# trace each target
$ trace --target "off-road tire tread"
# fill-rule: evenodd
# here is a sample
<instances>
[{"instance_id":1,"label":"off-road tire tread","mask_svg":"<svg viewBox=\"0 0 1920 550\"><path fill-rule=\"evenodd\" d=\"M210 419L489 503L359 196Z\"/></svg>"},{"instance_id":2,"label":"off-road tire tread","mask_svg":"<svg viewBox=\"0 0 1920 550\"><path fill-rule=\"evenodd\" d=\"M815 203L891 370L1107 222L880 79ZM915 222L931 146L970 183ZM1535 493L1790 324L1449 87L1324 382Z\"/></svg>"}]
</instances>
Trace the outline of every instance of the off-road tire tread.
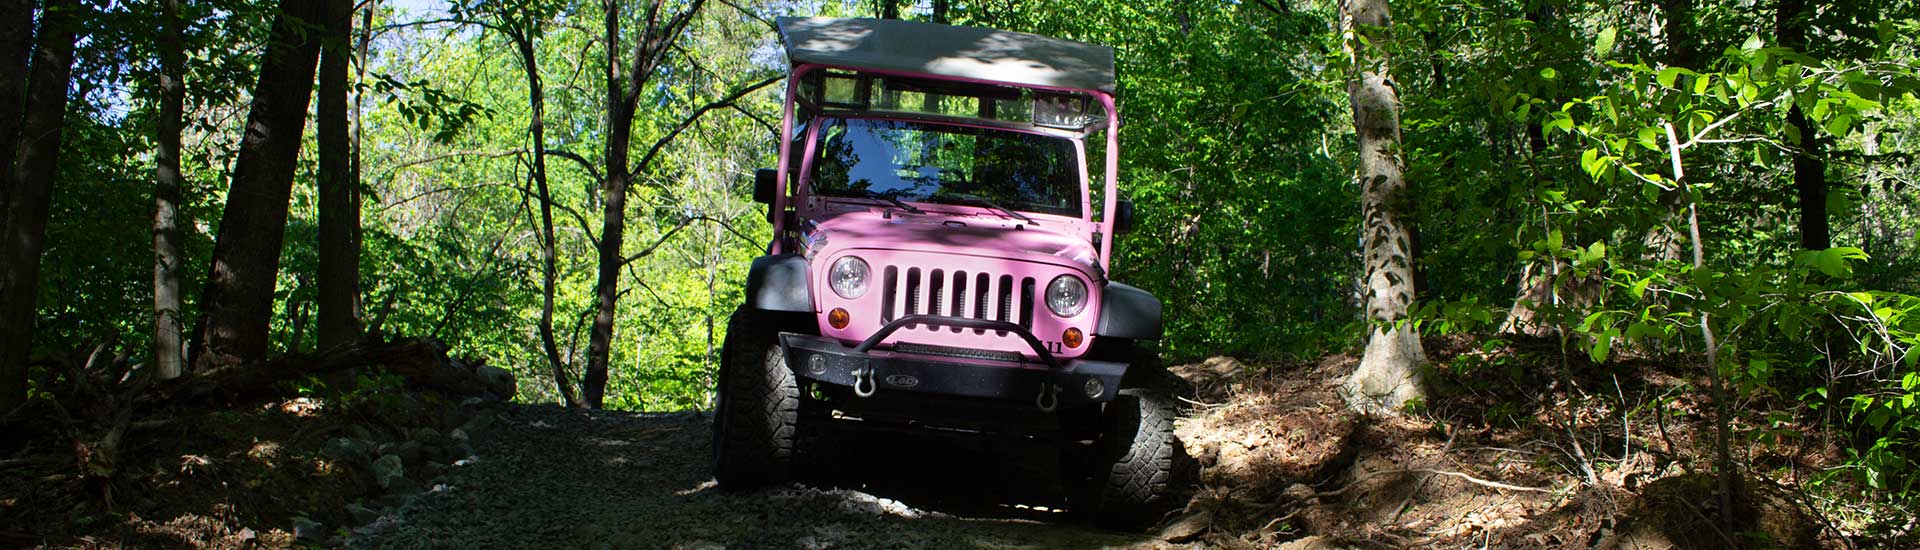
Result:
<instances>
[{"instance_id":1,"label":"off-road tire tread","mask_svg":"<svg viewBox=\"0 0 1920 550\"><path fill-rule=\"evenodd\" d=\"M1106 468L1093 497L1093 515L1096 522L1110 527L1137 528L1158 519L1174 489L1176 447L1180 444L1173 430L1177 412L1172 398L1164 389L1124 389L1111 404L1109 435L1133 435L1124 442L1118 437L1101 441L1101 462Z\"/></svg>"},{"instance_id":2,"label":"off-road tire tread","mask_svg":"<svg viewBox=\"0 0 1920 550\"><path fill-rule=\"evenodd\" d=\"M753 311L742 309L730 321L721 384L726 395L718 412L723 418L716 418L716 444L723 444L722 450L716 450L715 475L721 489L744 490L790 480L797 453L801 398L797 382L777 351L773 328L757 319Z\"/></svg>"}]
</instances>

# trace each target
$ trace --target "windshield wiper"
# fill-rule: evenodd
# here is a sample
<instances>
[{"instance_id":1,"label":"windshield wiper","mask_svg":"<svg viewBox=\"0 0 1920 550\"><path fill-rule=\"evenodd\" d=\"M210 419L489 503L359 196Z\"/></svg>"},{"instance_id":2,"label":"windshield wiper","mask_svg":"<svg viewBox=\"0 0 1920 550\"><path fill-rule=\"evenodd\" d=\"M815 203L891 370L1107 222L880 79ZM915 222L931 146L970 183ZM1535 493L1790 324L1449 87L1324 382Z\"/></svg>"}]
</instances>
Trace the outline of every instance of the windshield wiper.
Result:
<instances>
[{"instance_id":1,"label":"windshield wiper","mask_svg":"<svg viewBox=\"0 0 1920 550\"><path fill-rule=\"evenodd\" d=\"M964 202L987 207L1001 212L1030 224L1039 225L1034 220L1020 213L1000 205L986 198L971 194L956 194L949 196Z\"/></svg>"},{"instance_id":2,"label":"windshield wiper","mask_svg":"<svg viewBox=\"0 0 1920 550\"><path fill-rule=\"evenodd\" d=\"M881 200L886 201L906 211L916 214L923 214L923 211L901 200L894 196L865 189L861 189L853 191L857 197Z\"/></svg>"}]
</instances>

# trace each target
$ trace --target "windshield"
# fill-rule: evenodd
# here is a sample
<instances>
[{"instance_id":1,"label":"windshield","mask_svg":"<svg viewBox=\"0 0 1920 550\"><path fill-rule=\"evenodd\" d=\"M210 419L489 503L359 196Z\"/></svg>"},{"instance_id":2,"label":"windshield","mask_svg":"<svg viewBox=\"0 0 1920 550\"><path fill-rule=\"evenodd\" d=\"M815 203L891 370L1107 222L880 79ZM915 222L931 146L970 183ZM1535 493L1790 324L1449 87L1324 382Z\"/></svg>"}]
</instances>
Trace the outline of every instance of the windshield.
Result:
<instances>
[{"instance_id":1,"label":"windshield","mask_svg":"<svg viewBox=\"0 0 1920 550\"><path fill-rule=\"evenodd\" d=\"M917 202L961 204L980 206L987 202L1010 209L1077 217L1082 214L1075 148L1070 139L1032 134L901 121L833 118L822 121L819 152L811 177L813 190L820 195L894 199Z\"/></svg>"}]
</instances>

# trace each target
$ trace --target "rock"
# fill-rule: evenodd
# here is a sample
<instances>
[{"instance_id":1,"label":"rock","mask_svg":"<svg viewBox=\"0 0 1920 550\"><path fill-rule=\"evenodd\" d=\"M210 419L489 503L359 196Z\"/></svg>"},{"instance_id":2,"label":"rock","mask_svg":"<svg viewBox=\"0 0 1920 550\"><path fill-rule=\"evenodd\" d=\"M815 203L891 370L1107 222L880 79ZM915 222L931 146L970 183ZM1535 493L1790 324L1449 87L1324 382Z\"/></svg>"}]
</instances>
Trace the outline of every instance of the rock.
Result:
<instances>
[{"instance_id":1,"label":"rock","mask_svg":"<svg viewBox=\"0 0 1920 550\"><path fill-rule=\"evenodd\" d=\"M356 503L346 505L346 510L356 524L365 525L373 522L379 519L382 515L381 511Z\"/></svg>"},{"instance_id":2,"label":"rock","mask_svg":"<svg viewBox=\"0 0 1920 550\"><path fill-rule=\"evenodd\" d=\"M490 430L496 426L497 422L491 415L477 415L457 429L463 432L467 435L470 442L478 443L484 440L487 436Z\"/></svg>"},{"instance_id":3,"label":"rock","mask_svg":"<svg viewBox=\"0 0 1920 550\"><path fill-rule=\"evenodd\" d=\"M475 371L480 380L488 389L493 394L509 399L516 394L517 383L512 373L502 368L489 365L481 365Z\"/></svg>"},{"instance_id":4,"label":"rock","mask_svg":"<svg viewBox=\"0 0 1920 550\"><path fill-rule=\"evenodd\" d=\"M372 440L373 436L367 427L359 424L354 424L347 427L346 430L351 437L364 441Z\"/></svg>"},{"instance_id":5,"label":"rock","mask_svg":"<svg viewBox=\"0 0 1920 550\"><path fill-rule=\"evenodd\" d=\"M376 483L382 488L391 489L396 480L405 480L403 460L399 456L388 454L382 456L371 464Z\"/></svg>"},{"instance_id":6,"label":"rock","mask_svg":"<svg viewBox=\"0 0 1920 550\"><path fill-rule=\"evenodd\" d=\"M1325 537L1314 535L1316 536L1309 536L1284 543L1279 546L1277 550L1340 550L1348 548L1337 544L1330 539Z\"/></svg>"},{"instance_id":7,"label":"rock","mask_svg":"<svg viewBox=\"0 0 1920 550\"><path fill-rule=\"evenodd\" d=\"M1203 510L1188 514L1178 519L1161 531L1160 536L1166 541L1172 543L1183 543L1195 540L1211 528L1213 522L1212 513Z\"/></svg>"},{"instance_id":8,"label":"rock","mask_svg":"<svg viewBox=\"0 0 1920 550\"><path fill-rule=\"evenodd\" d=\"M402 477L393 481L388 489L393 495L406 496L414 495L419 493L423 490L420 484L409 478Z\"/></svg>"},{"instance_id":9,"label":"rock","mask_svg":"<svg viewBox=\"0 0 1920 550\"><path fill-rule=\"evenodd\" d=\"M371 457L370 450L366 444L359 440L348 437L339 437L328 441L322 449L322 455L334 461L358 464L366 463Z\"/></svg>"},{"instance_id":10,"label":"rock","mask_svg":"<svg viewBox=\"0 0 1920 550\"><path fill-rule=\"evenodd\" d=\"M412 439L424 445L431 445L439 441L443 435L439 432L431 428L424 427L414 431Z\"/></svg>"},{"instance_id":11,"label":"rock","mask_svg":"<svg viewBox=\"0 0 1920 550\"><path fill-rule=\"evenodd\" d=\"M426 463L420 468L421 472L421 476L425 479L433 479L437 478L447 470L448 465L437 461L431 461Z\"/></svg>"},{"instance_id":12,"label":"rock","mask_svg":"<svg viewBox=\"0 0 1920 550\"><path fill-rule=\"evenodd\" d=\"M312 541L316 542L325 538L328 534L324 525L316 521L303 517L295 517L293 520L294 534L296 539L306 541Z\"/></svg>"},{"instance_id":13,"label":"rock","mask_svg":"<svg viewBox=\"0 0 1920 550\"><path fill-rule=\"evenodd\" d=\"M1283 493L1284 496L1293 501L1303 504L1310 504L1316 497L1317 493L1312 487L1299 483L1294 483L1286 488Z\"/></svg>"}]
</instances>

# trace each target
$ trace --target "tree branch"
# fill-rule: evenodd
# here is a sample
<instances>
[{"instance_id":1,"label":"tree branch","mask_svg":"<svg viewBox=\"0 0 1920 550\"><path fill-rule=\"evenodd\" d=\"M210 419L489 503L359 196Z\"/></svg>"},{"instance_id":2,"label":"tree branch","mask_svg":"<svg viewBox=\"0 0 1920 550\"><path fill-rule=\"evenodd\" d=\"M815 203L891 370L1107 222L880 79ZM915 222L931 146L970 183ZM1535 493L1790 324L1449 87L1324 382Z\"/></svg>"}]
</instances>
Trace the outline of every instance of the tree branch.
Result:
<instances>
[{"instance_id":1,"label":"tree branch","mask_svg":"<svg viewBox=\"0 0 1920 550\"><path fill-rule=\"evenodd\" d=\"M549 155L562 158L573 161L587 170L597 185L605 181L595 164L589 161L580 155L566 150L549 148L544 151Z\"/></svg>"},{"instance_id":2,"label":"tree branch","mask_svg":"<svg viewBox=\"0 0 1920 550\"><path fill-rule=\"evenodd\" d=\"M682 220L682 221L675 225L650 245L641 251L624 259L622 265L628 264L641 259L652 254L663 244L681 230L688 226L692 219Z\"/></svg>"},{"instance_id":3,"label":"tree branch","mask_svg":"<svg viewBox=\"0 0 1920 550\"><path fill-rule=\"evenodd\" d=\"M749 93L765 87L784 78L784 75L774 75L737 90L725 97L702 106L680 122L665 135L658 139L632 170L632 177L636 177L647 169L651 162L666 145L705 114L713 110L729 106Z\"/></svg>"}]
</instances>

